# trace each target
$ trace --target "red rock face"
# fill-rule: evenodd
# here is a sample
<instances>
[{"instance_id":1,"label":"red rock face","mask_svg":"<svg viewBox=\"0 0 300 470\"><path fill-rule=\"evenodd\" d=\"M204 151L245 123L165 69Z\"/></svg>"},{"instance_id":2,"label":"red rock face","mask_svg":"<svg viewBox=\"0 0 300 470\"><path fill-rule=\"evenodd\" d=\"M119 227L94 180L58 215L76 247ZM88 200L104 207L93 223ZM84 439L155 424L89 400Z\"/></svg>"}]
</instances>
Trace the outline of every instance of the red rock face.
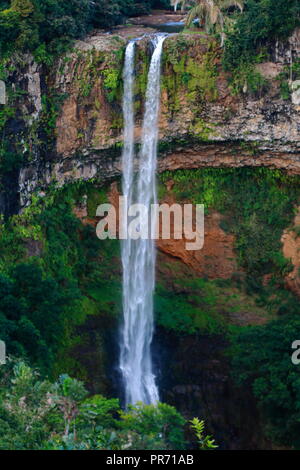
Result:
<instances>
[{"instance_id":1,"label":"red rock face","mask_svg":"<svg viewBox=\"0 0 300 470\"><path fill-rule=\"evenodd\" d=\"M174 221L172 216L171 218L170 239L157 239L157 247L161 252L180 260L186 265L193 269L198 276L214 279L220 278L227 279L232 277L233 273L237 271L236 256L234 252L234 247L235 237L230 234L226 234L220 227L220 222L222 217L217 211L205 216L204 239L204 244L203 248L195 251L188 250L186 245L194 240L188 240L184 237L178 240L174 238ZM118 200L119 194L116 185L112 184L109 196L109 200L115 207L118 214ZM168 195L163 202L172 205L175 201L171 195ZM161 233L161 220L160 218L160 235ZM195 219L193 219L193 225L195 228Z\"/></svg>"},{"instance_id":2,"label":"red rock face","mask_svg":"<svg viewBox=\"0 0 300 470\"><path fill-rule=\"evenodd\" d=\"M286 284L287 288L291 290L295 294L300 297L300 279L299 275L300 269L300 238L297 231L290 229L284 231L283 235L281 240L283 245L283 253L286 258L290 260L293 266L293 270L286 276ZM300 207L299 211L294 220L294 228L300 228Z\"/></svg>"},{"instance_id":3,"label":"red rock face","mask_svg":"<svg viewBox=\"0 0 300 470\"><path fill-rule=\"evenodd\" d=\"M225 233L220 227L222 216L217 212L213 212L205 216L204 239L204 244L203 248L195 251L188 250L186 245L192 241L185 238L178 240L174 238L174 221L171 216L171 238L165 240L161 239L157 240L157 247L163 253L172 257L180 260L186 265L193 269L197 275L211 279L215 279L219 278L228 279L237 271L237 267L236 256L234 250L235 236ZM117 216L117 230L118 232L119 222L118 216L119 212L119 198L120 194L116 183L112 183L110 189L108 196L108 200L115 208ZM75 208L74 213L85 224L89 224L96 227L97 223L97 219L93 217L88 217L87 208L82 205ZM171 195L163 201L171 205L175 202ZM192 224L195 226L195 219Z\"/></svg>"},{"instance_id":4,"label":"red rock face","mask_svg":"<svg viewBox=\"0 0 300 470\"><path fill-rule=\"evenodd\" d=\"M174 219L171 217L170 239L157 239L157 245L158 249L161 253L173 258L181 261L198 275L212 280L220 278L225 279L229 279L240 269L237 264L236 254L234 249L235 243L235 236L229 233L225 233L220 226L223 216L219 213L215 211L205 216L204 237L204 244L202 249L193 251L187 249L186 244L192 242L184 237L180 240L174 239ZM297 231L290 228L285 230L282 236L282 249L284 257L290 260L293 266L293 270L286 276L286 287L300 297L300 238ZM98 222L98 218L88 216L87 210L86 201L74 208L74 214L81 220L83 224L89 224L96 228ZM117 232L119 225L119 198L120 194L116 183L114 181L111 185L108 197L109 202L115 207L117 218ZM163 202L172 205L175 201L171 193L172 189L172 183L171 181L166 184L168 193ZM300 227L300 209L294 220L294 229ZM270 276L265 276L265 283L268 283ZM160 235L161 233L161 218L160 220ZM192 224L195 226L195 219Z\"/></svg>"},{"instance_id":5,"label":"red rock face","mask_svg":"<svg viewBox=\"0 0 300 470\"><path fill-rule=\"evenodd\" d=\"M219 226L222 217L218 212L214 212L209 215L205 216L204 245L202 249L194 251L187 250L186 245L189 241L184 238L176 241L173 237L169 240L158 240L157 245L159 250L175 258L179 258L183 263L192 268L199 276L214 279L220 278L227 279L232 277L233 273L237 271L236 256L234 252L234 243L235 239L233 235L225 233Z\"/></svg>"}]
</instances>

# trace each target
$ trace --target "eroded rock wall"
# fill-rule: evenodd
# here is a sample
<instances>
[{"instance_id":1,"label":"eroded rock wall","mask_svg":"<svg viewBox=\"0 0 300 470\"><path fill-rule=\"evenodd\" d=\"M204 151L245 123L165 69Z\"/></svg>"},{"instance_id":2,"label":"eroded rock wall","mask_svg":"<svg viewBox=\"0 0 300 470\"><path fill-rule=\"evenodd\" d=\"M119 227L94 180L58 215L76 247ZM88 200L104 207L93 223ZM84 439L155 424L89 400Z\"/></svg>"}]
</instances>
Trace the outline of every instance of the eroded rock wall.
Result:
<instances>
[{"instance_id":1,"label":"eroded rock wall","mask_svg":"<svg viewBox=\"0 0 300 470\"><path fill-rule=\"evenodd\" d=\"M279 83L274 72L268 75L270 68L279 72L289 58L281 52L273 55L273 62L261 65L261 73L268 76L268 90L256 95L247 94L240 96L233 95L221 65L221 51L215 41L203 35L180 35L169 37L165 42L162 75L162 91L160 121L160 149L159 170L211 166L267 166L285 169L294 173L299 173L300 163L300 107L290 100L283 100L280 95ZM101 180L113 178L121 173L120 159L122 144L122 68L125 46L128 38L116 35L112 36L99 34L75 44L73 51L63 58L50 70L45 71L31 63L25 74L28 78L28 92L32 94L33 115L39 116L39 133L31 126L27 146L28 157L20 172L19 185L22 205L26 204L31 191L35 188L44 186L55 180L61 184L70 180L95 178ZM136 118L136 143L139 143L150 51L149 39L143 38L137 43L135 100ZM47 133L48 144L41 158L35 158L30 150L38 139ZM48 114L41 112L41 104L48 100ZM296 34L292 44L298 44L299 38Z\"/></svg>"}]
</instances>

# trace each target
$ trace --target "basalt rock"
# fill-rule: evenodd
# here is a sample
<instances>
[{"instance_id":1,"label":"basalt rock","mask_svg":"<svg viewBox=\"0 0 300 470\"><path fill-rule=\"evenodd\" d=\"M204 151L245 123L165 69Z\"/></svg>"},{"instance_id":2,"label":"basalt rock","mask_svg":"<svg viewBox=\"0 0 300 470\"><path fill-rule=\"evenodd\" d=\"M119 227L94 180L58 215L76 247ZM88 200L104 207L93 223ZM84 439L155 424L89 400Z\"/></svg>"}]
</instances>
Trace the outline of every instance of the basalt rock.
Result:
<instances>
[{"instance_id":1,"label":"basalt rock","mask_svg":"<svg viewBox=\"0 0 300 470\"><path fill-rule=\"evenodd\" d=\"M160 121L160 151L158 171L206 166L266 166L283 169L295 173L300 173L300 109L295 100L283 100L280 96L279 83L275 75L288 61L288 56L278 52L267 66L261 63L261 73L272 70L268 77L268 89L256 94L232 95L227 78L222 69L220 58L221 52L217 43L211 39L202 35L181 34L170 37L165 41L162 76L162 91ZM61 185L70 180L96 178L100 180L115 178L121 171L120 159L122 143L122 70L125 45L131 30L127 28L126 33L113 35L98 34L75 44L74 50L64 57L48 72L31 63L23 71L27 81L28 102L32 107L31 115L34 120L41 115L41 87L52 102L55 110L50 122L40 122L40 136L45 128L52 139L40 158L34 149L37 136L32 128L26 143L28 157L20 172L19 189L21 196L21 206L26 205L32 191L55 180ZM148 38L142 38L136 45L136 79L135 96L136 118L136 142L138 148L139 142L150 45ZM293 50L298 50L299 35L295 34L293 38ZM54 121L56 128L51 128Z\"/></svg>"},{"instance_id":2,"label":"basalt rock","mask_svg":"<svg viewBox=\"0 0 300 470\"><path fill-rule=\"evenodd\" d=\"M187 336L179 337L160 328L155 337L155 347L159 371L159 376L162 399L178 407L186 418L191 419L198 415L205 420L207 432L212 433L220 449L238 450L265 449L272 449L272 443L265 438L261 425L262 421L253 396L250 390L238 388L230 378L230 365L225 353L227 345L223 337L219 336Z\"/></svg>"}]
</instances>

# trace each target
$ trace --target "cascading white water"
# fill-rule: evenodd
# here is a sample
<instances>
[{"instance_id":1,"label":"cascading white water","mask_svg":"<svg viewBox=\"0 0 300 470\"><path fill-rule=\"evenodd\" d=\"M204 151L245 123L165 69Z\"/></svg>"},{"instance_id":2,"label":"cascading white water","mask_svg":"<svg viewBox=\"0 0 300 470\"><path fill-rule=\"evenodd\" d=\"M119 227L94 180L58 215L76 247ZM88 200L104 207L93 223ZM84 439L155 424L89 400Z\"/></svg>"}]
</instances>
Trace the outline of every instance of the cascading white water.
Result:
<instances>
[{"instance_id":1,"label":"cascading white water","mask_svg":"<svg viewBox=\"0 0 300 470\"><path fill-rule=\"evenodd\" d=\"M159 396L152 367L151 346L154 325L153 318L153 294L155 286L155 264L156 254L154 242L149 235L149 239L143 239L133 240L129 238L121 241L121 250L123 270L123 322L121 334L120 368L124 380L126 404L133 404L138 402L155 403L159 400ZM157 154L158 126L158 119L160 100L160 77L161 59L163 44L166 35L156 34L152 40L154 48L149 69L144 118L142 133L142 143L139 158L139 169L136 181L134 177L134 107L133 100L134 78L134 58L135 42L129 43L126 50L124 69L124 97L123 102L124 124L123 177L123 196L127 197L128 208L132 203L141 203L150 211L151 204L156 203L157 199L155 178ZM123 219L124 228L127 229L128 221L124 212ZM153 230L155 221L151 219L151 230Z\"/></svg>"}]
</instances>

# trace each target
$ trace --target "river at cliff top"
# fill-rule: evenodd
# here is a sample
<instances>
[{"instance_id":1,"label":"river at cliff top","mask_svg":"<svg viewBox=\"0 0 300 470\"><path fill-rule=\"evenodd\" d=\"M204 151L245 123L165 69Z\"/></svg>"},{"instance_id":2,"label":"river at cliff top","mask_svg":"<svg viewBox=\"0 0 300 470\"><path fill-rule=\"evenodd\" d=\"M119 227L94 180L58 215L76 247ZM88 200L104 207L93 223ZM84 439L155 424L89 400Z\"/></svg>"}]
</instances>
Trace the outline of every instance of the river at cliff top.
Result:
<instances>
[{"instance_id":1,"label":"river at cliff top","mask_svg":"<svg viewBox=\"0 0 300 470\"><path fill-rule=\"evenodd\" d=\"M156 29L160 32L171 33L178 33L184 30L184 23L182 22L168 22L163 24L157 25L152 25L152 27Z\"/></svg>"},{"instance_id":2,"label":"river at cliff top","mask_svg":"<svg viewBox=\"0 0 300 470\"><path fill-rule=\"evenodd\" d=\"M152 14L144 16L129 19L129 23L135 26L142 26L148 28L152 28L160 32L173 33L177 33L181 32L184 28L184 23L185 15L168 11L156 10Z\"/></svg>"},{"instance_id":3,"label":"river at cliff top","mask_svg":"<svg viewBox=\"0 0 300 470\"><path fill-rule=\"evenodd\" d=\"M131 39L135 37L140 37L158 32L162 32L172 34L182 32L185 26L184 22L186 15L181 14L168 11L155 11L151 14L139 17L129 18L125 24L116 26L110 31L101 30L95 31L93 35L89 37L85 42L90 42L91 37L98 43L102 40L106 42L105 38L116 35L125 39Z\"/></svg>"}]
</instances>

